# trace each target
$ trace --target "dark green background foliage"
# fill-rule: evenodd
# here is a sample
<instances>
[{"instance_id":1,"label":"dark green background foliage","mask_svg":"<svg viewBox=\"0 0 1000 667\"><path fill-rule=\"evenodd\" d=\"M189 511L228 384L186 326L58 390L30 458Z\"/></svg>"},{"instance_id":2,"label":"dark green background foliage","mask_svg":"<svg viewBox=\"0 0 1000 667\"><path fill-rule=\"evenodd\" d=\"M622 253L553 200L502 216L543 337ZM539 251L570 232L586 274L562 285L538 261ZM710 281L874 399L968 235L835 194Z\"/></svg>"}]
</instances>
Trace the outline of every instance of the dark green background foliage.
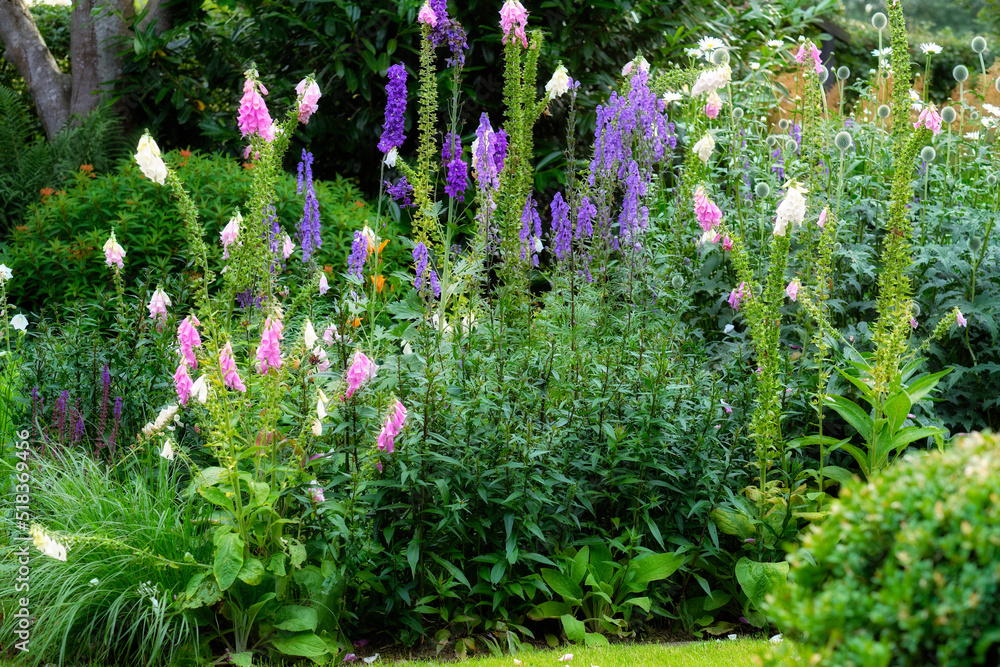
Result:
<instances>
[{"instance_id":1,"label":"dark green background foliage","mask_svg":"<svg viewBox=\"0 0 1000 667\"><path fill-rule=\"evenodd\" d=\"M857 483L843 489L830 517L824 524L813 527L803 543L804 550L793 552L787 594L770 608L788 637L809 655L816 651L832 664L885 665L939 664L992 665L1000 658L1000 636L995 628L1000 592L995 566L1000 556L996 494L1000 491L1000 463L995 436L973 435L944 452L921 456L892 467L873 483Z\"/></svg>"},{"instance_id":2,"label":"dark green background foliage","mask_svg":"<svg viewBox=\"0 0 1000 667\"><path fill-rule=\"evenodd\" d=\"M113 291L110 269L105 264L102 247L112 228L126 251L125 284L140 275L152 285L178 276L188 268L176 203L168 197L164 189L144 177L133 162L122 162L115 171L91 178L80 170L65 194L52 194L34 207L25 227L15 231L8 250L14 275L8 290L17 296L18 305L26 309L59 309L61 305L78 299L91 300L103 292ZM220 232L247 196L251 178L248 170L229 158L195 153L186 159L173 150L164 157L191 191L206 231L206 240L213 249L213 271L218 272L223 268ZM331 181L314 181L323 228L324 244L314 257L320 266L331 265L335 273L343 270L353 234L372 213L352 183L341 178ZM296 194L296 177L289 174L278 182L276 209L284 231L294 237L303 209L303 196ZM299 247L287 263L294 269L301 264L301 251ZM394 237L394 229L385 229L382 235Z\"/></svg>"}]
</instances>

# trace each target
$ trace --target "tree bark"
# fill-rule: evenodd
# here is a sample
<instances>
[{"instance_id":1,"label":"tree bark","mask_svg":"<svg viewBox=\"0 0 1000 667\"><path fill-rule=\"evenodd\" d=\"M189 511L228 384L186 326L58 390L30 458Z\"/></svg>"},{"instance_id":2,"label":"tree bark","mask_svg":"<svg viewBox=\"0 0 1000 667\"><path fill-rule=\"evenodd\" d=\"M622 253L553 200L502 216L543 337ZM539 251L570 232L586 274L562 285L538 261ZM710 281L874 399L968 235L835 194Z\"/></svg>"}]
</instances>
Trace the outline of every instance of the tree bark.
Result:
<instances>
[{"instance_id":1,"label":"tree bark","mask_svg":"<svg viewBox=\"0 0 1000 667\"><path fill-rule=\"evenodd\" d=\"M85 115L111 96L113 83L122 76L122 59L116 55L128 46L127 40L132 37L127 22L134 14L133 0L75 0L71 17L71 39L70 54L72 66L72 94L69 113Z\"/></svg>"},{"instance_id":2,"label":"tree bark","mask_svg":"<svg viewBox=\"0 0 1000 667\"><path fill-rule=\"evenodd\" d=\"M50 139L60 131L70 117L71 76L61 71L44 41L24 0L0 0L0 39L6 47L4 57L15 66L25 80L46 133Z\"/></svg>"}]
</instances>

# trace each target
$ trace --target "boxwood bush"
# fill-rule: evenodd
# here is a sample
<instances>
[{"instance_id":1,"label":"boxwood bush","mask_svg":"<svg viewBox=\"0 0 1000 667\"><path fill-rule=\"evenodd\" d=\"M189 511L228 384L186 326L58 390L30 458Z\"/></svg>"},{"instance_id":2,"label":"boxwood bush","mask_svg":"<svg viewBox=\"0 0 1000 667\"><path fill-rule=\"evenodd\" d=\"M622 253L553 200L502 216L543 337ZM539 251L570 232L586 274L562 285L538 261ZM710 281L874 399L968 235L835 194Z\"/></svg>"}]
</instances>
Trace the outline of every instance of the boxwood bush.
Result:
<instances>
[{"instance_id":1,"label":"boxwood bush","mask_svg":"<svg viewBox=\"0 0 1000 667\"><path fill-rule=\"evenodd\" d=\"M845 486L825 523L811 527L799 550L790 555L789 587L772 608L775 620L810 664L876 667L892 665L996 665L1000 659L1000 474L999 437L975 434L963 438L949 450L913 457L872 482ZM782 664L780 655L773 655L773 664Z\"/></svg>"}]
</instances>

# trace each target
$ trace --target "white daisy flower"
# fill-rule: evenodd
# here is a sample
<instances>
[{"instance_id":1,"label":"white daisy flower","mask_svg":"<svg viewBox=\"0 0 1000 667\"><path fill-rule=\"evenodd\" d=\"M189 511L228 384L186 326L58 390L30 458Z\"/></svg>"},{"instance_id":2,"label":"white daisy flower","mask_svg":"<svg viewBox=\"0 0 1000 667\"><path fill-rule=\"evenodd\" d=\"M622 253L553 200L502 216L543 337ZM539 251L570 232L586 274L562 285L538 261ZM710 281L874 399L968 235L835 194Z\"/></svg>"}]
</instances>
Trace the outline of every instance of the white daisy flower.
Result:
<instances>
[{"instance_id":1,"label":"white daisy flower","mask_svg":"<svg viewBox=\"0 0 1000 667\"><path fill-rule=\"evenodd\" d=\"M701 50L697 48L688 48L685 52L687 56L696 59L700 58L703 54Z\"/></svg>"},{"instance_id":2,"label":"white daisy flower","mask_svg":"<svg viewBox=\"0 0 1000 667\"><path fill-rule=\"evenodd\" d=\"M721 39L714 37L702 37L698 43L698 48L703 52L707 53L719 48L725 47L725 43Z\"/></svg>"},{"instance_id":3,"label":"white daisy flower","mask_svg":"<svg viewBox=\"0 0 1000 667\"><path fill-rule=\"evenodd\" d=\"M766 45L773 48L781 48L784 44L783 40L772 39L767 41Z\"/></svg>"},{"instance_id":4,"label":"white daisy flower","mask_svg":"<svg viewBox=\"0 0 1000 667\"><path fill-rule=\"evenodd\" d=\"M921 51L925 54L940 54L943 50L941 46L935 43L931 42L932 43L925 43L920 45Z\"/></svg>"}]
</instances>

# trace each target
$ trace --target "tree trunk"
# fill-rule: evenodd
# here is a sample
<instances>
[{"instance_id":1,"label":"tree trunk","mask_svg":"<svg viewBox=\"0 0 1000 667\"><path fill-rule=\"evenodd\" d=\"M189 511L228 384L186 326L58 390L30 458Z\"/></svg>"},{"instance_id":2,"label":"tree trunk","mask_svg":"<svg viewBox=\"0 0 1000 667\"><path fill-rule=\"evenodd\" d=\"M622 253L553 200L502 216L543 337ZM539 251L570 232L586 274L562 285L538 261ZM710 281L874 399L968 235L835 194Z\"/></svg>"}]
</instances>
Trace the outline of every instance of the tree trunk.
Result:
<instances>
[{"instance_id":1,"label":"tree trunk","mask_svg":"<svg viewBox=\"0 0 1000 667\"><path fill-rule=\"evenodd\" d=\"M75 114L85 115L111 96L113 83L122 76L122 59L117 55L130 47L132 35L128 24L135 14L133 0L75 0L71 14L70 57L73 72L65 73L61 71L44 41L24 0L0 0L0 40L6 47L4 57L14 65L25 80L48 138L52 139ZM150 14L157 18L157 30L168 24L168 18L160 0L150 0L154 5ZM119 104L118 112L127 116L129 108Z\"/></svg>"},{"instance_id":2,"label":"tree trunk","mask_svg":"<svg viewBox=\"0 0 1000 667\"><path fill-rule=\"evenodd\" d=\"M72 94L69 113L85 115L105 100L110 99L113 83L122 75L122 59L116 55L129 46L131 35L127 22L134 14L133 0L75 0L71 17L71 38L70 55L72 66Z\"/></svg>"},{"instance_id":3,"label":"tree trunk","mask_svg":"<svg viewBox=\"0 0 1000 667\"><path fill-rule=\"evenodd\" d=\"M26 82L47 136L51 138L60 131L70 116L71 77L61 71L44 41L24 0L0 0L0 39L6 47L4 57L15 66Z\"/></svg>"}]
</instances>

